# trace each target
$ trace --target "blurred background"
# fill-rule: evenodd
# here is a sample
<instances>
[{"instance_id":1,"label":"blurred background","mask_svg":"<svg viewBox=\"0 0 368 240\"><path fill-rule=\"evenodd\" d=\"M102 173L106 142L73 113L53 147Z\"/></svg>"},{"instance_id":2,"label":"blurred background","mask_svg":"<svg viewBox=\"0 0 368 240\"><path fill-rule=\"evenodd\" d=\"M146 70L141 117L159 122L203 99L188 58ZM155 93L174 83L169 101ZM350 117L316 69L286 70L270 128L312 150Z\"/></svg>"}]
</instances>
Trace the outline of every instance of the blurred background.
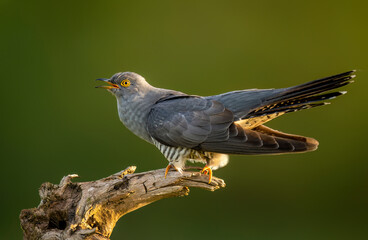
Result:
<instances>
[{"instance_id":1,"label":"blurred background","mask_svg":"<svg viewBox=\"0 0 368 240\"><path fill-rule=\"evenodd\" d=\"M105 90L95 89L95 78L108 77L119 71L134 71L141 74L153 85L199 95L211 95L238 89L287 87L353 69L358 69L356 82L344 88L349 94L334 100L331 105L282 116L266 125L283 131L313 137L320 141L320 148L313 153L275 156L233 156L228 166L214 173L228 183L225 189L214 192L193 189L188 197L162 200L126 215L118 223L110 239L225 239L366 239L368 232L368 164L365 150L367 133L368 31L367 1L283 1L138 1L30 1L0 0L0 41L2 86L1 91L1 199L0 239L22 239L22 233L18 219L21 209L36 207L39 203L38 188L44 182L58 183L65 174L78 173L81 181L100 179L132 165L143 171L166 167L167 162L157 149L134 136L119 122L115 98Z\"/></svg>"}]
</instances>

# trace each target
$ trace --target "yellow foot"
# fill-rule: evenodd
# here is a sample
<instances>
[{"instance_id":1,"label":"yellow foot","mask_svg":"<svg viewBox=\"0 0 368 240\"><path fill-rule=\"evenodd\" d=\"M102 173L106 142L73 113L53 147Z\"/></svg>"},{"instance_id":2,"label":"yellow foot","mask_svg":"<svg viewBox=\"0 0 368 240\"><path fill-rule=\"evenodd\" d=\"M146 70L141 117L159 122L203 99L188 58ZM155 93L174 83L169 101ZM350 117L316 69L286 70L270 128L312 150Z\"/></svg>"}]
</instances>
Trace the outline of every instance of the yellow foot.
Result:
<instances>
[{"instance_id":1,"label":"yellow foot","mask_svg":"<svg viewBox=\"0 0 368 240\"><path fill-rule=\"evenodd\" d=\"M173 168L177 171L182 174L184 172L180 169L175 167L174 165L170 164L166 167L165 172L165 179L170 169Z\"/></svg>"},{"instance_id":2,"label":"yellow foot","mask_svg":"<svg viewBox=\"0 0 368 240\"><path fill-rule=\"evenodd\" d=\"M212 179L212 169L210 167L206 166L199 172L207 175L208 173L209 177L209 182L207 183L211 183Z\"/></svg>"}]
</instances>

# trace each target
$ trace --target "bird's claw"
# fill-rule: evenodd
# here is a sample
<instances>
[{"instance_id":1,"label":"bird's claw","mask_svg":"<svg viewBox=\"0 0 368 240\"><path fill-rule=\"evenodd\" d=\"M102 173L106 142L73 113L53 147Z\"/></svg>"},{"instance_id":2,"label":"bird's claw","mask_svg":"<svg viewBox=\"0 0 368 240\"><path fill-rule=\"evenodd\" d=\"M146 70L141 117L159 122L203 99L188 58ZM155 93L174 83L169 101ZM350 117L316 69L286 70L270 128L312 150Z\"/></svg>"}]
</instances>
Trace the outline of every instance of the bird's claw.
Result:
<instances>
[{"instance_id":1,"label":"bird's claw","mask_svg":"<svg viewBox=\"0 0 368 240\"><path fill-rule=\"evenodd\" d=\"M168 172L172 166L171 164L170 164L166 167L165 172L164 178L166 178L166 177L168 173Z\"/></svg>"},{"instance_id":2,"label":"bird's claw","mask_svg":"<svg viewBox=\"0 0 368 240\"><path fill-rule=\"evenodd\" d=\"M212 170L209 166L205 166L200 172L202 175L202 173L206 175L208 174L209 176L209 181L208 183L210 184L212 180L212 174L213 176L212 171Z\"/></svg>"},{"instance_id":3,"label":"bird's claw","mask_svg":"<svg viewBox=\"0 0 368 240\"><path fill-rule=\"evenodd\" d=\"M182 169L178 168L171 164L170 164L166 167L165 172L164 178L165 176L165 179L170 169L173 168L181 174L183 174L183 173Z\"/></svg>"}]
</instances>

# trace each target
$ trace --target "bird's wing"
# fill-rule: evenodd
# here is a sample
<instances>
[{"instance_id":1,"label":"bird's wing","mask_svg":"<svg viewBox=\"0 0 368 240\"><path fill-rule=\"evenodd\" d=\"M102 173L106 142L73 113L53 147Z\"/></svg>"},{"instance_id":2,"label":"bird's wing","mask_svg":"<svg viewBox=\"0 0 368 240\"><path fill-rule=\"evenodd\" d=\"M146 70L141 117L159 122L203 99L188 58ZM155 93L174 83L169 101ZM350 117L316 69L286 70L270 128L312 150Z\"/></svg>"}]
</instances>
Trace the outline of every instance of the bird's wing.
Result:
<instances>
[{"instance_id":1,"label":"bird's wing","mask_svg":"<svg viewBox=\"0 0 368 240\"><path fill-rule=\"evenodd\" d=\"M148 118L147 129L152 137L161 143L171 146L193 148L210 152L237 154L272 154L311 151L317 149L318 143L315 139L294 135L281 133L263 126L262 124L282 114L323 105L324 101L341 95L345 92L327 92L349 84L355 76L353 71L343 73L289 88L262 90L250 90L236 91L214 96L205 97L191 96L174 96L162 99L153 106Z\"/></svg>"},{"instance_id":2,"label":"bird's wing","mask_svg":"<svg viewBox=\"0 0 368 240\"><path fill-rule=\"evenodd\" d=\"M174 98L163 99L156 103L151 110L147 122L147 129L150 135L156 140L166 145L178 147L194 148L206 141L222 141L228 138L229 128L233 121L233 113L224 107L222 103L195 96L178 96Z\"/></svg>"},{"instance_id":3,"label":"bird's wing","mask_svg":"<svg viewBox=\"0 0 368 240\"><path fill-rule=\"evenodd\" d=\"M312 138L290 134L283 133L272 129L262 125L260 125L252 129L248 129L241 126L235 122L235 123L231 125L228 140L221 142L205 142L201 144L201 150L209 152L215 152L229 154L244 154L248 155L255 154L278 154L304 152L316 150L319 142Z\"/></svg>"},{"instance_id":4,"label":"bird's wing","mask_svg":"<svg viewBox=\"0 0 368 240\"><path fill-rule=\"evenodd\" d=\"M247 128L236 122L233 122L233 113L218 102L200 97L188 96L179 96L174 98L164 99L155 104L148 117L147 124L147 129L149 133L156 141L169 146L191 148L211 152L235 154L268 154L309 151L316 149L318 143L313 139L294 135L282 134L275 134L277 131L266 131L264 127L259 126L252 130Z\"/></svg>"}]
</instances>

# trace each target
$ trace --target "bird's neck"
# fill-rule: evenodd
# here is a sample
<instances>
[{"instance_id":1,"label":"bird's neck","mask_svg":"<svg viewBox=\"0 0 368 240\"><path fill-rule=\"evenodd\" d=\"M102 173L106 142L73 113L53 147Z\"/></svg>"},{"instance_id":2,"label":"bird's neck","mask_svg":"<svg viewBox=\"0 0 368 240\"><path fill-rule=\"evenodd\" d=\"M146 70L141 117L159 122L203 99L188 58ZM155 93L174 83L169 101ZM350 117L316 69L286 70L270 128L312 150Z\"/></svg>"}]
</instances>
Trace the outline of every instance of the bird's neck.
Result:
<instances>
[{"instance_id":1,"label":"bird's neck","mask_svg":"<svg viewBox=\"0 0 368 240\"><path fill-rule=\"evenodd\" d=\"M119 117L122 123L131 131L136 135L152 144L152 140L147 131L146 126L146 122L150 111L153 105L162 97L163 93L160 89L154 89L154 91L150 91L144 94L138 94L134 96L134 98L129 99L125 99L122 97L117 98L118 111Z\"/></svg>"}]
</instances>

